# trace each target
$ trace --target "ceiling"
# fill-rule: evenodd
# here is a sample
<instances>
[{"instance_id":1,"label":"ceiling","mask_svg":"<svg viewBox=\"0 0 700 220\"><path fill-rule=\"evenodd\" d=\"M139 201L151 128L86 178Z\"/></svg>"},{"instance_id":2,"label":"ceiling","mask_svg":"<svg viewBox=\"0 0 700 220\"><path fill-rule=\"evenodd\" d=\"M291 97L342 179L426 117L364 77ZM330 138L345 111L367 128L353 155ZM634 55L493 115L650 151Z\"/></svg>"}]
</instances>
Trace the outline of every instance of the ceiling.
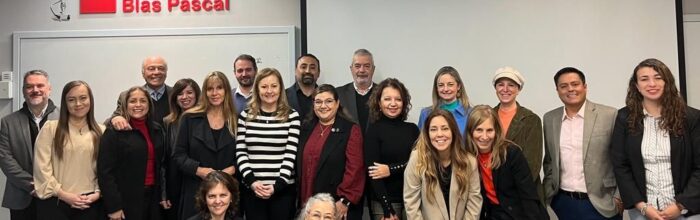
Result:
<instances>
[{"instance_id":1,"label":"ceiling","mask_svg":"<svg viewBox=\"0 0 700 220\"><path fill-rule=\"evenodd\" d=\"M683 14L700 14L700 1L698 0L682 0L683 12Z\"/></svg>"}]
</instances>

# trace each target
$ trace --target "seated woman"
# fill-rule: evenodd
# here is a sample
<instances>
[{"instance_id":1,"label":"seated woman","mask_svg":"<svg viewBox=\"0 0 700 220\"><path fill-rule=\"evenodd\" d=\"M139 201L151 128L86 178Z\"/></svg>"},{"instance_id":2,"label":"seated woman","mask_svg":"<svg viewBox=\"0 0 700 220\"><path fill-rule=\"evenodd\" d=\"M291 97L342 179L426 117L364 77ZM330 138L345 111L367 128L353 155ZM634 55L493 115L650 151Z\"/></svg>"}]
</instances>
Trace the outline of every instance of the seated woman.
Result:
<instances>
[{"instance_id":1,"label":"seated woman","mask_svg":"<svg viewBox=\"0 0 700 220\"><path fill-rule=\"evenodd\" d=\"M199 212L198 214L189 218L188 220L237 220L242 218L236 217L236 213L240 196L239 192L238 183L231 175L221 171L212 171L203 179L195 197L195 205Z\"/></svg>"},{"instance_id":2,"label":"seated woman","mask_svg":"<svg viewBox=\"0 0 700 220\"><path fill-rule=\"evenodd\" d=\"M408 219L438 219L467 220L478 219L480 214L482 199L476 161L475 157L467 152L463 145L459 130L451 113L441 109L435 109L427 117L415 148L411 153L404 175L404 185L403 194L405 207Z\"/></svg>"},{"instance_id":3,"label":"seated woman","mask_svg":"<svg viewBox=\"0 0 700 220\"><path fill-rule=\"evenodd\" d=\"M297 220L333 220L340 219L337 214L336 206L335 205L335 201L331 195L327 193L319 193L308 199L308 200L298 216Z\"/></svg>"},{"instance_id":4,"label":"seated woman","mask_svg":"<svg viewBox=\"0 0 700 220\"><path fill-rule=\"evenodd\" d=\"M535 220L548 219L548 215L538 196L535 183L532 177L527 161L518 145L504 138L497 114L489 105L477 105L472 110L467 128L466 146L468 152L477 157L481 179L481 193L484 198L481 213L481 219L505 220L518 219L530 219Z\"/></svg>"}]
</instances>

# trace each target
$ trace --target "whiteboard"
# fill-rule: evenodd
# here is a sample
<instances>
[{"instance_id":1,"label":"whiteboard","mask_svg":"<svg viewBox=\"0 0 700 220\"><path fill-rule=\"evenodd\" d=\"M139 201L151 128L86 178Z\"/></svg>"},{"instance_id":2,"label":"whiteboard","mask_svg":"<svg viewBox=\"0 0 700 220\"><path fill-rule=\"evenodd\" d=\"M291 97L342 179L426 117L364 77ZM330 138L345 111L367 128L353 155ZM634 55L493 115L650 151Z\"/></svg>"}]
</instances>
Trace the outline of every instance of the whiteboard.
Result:
<instances>
[{"instance_id":1,"label":"whiteboard","mask_svg":"<svg viewBox=\"0 0 700 220\"><path fill-rule=\"evenodd\" d=\"M155 55L163 56L168 64L168 72L166 84L172 85L180 78L192 78L201 85L206 74L216 70L226 73L233 87L238 86L233 71L233 60L240 54L250 54L257 59L259 69L270 67L276 68L284 75L285 86L294 80L294 64L297 52L295 29L292 25L275 27L207 28L106 30L76 31L13 32L13 67L14 75L13 110L19 109L24 100L22 95L23 73L33 69L42 69L48 72L52 90L50 97L56 105L60 105L60 97L63 86L68 82L74 80L84 80L91 86L95 99L95 115L97 122L106 119L116 107L116 101L120 92L134 85L141 85L145 83L141 73L141 63L145 57Z\"/></svg>"}]
</instances>

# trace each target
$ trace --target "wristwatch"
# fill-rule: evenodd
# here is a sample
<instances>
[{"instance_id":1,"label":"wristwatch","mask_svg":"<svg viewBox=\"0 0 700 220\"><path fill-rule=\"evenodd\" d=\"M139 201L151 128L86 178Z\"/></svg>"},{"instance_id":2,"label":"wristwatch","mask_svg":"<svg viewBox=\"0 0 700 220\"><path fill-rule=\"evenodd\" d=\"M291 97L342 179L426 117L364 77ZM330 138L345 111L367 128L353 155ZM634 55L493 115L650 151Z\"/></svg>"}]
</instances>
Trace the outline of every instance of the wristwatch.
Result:
<instances>
[{"instance_id":1,"label":"wristwatch","mask_svg":"<svg viewBox=\"0 0 700 220\"><path fill-rule=\"evenodd\" d=\"M681 216L682 215L686 215L688 212L688 211L681 203L677 202L676 201L676 206L679 208Z\"/></svg>"},{"instance_id":2,"label":"wristwatch","mask_svg":"<svg viewBox=\"0 0 700 220\"><path fill-rule=\"evenodd\" d=\"M351 203L350 201L343 197L342 197L338 200L347 207L349 207Z\"/></svg>"}]
</instances>

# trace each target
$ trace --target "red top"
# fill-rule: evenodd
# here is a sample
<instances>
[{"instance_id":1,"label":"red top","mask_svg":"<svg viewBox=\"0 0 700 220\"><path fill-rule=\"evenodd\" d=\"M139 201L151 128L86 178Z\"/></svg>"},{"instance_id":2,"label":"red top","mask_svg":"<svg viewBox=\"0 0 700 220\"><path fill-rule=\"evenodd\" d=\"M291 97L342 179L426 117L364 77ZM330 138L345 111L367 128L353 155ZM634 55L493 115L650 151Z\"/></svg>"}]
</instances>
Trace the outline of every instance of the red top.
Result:
<instances>
[{"instance_id":1,"label":"red top","mask_svg":"<svg viewBox=\"0 0 700 220\"><path fill-rule=\"evenodd\" d=\"M145 186L153 186L155 183L155 153L154 148L149 131L146 125L146 121L142 119L130 119L130 123L132 127L140 132L144 137L146 141L147 145L147 151L148 153L146 167Z\"/></svg>"},{"instance_id":2,"label":"red top","mask_svg":"<svg viewBox=\"0 0 700 220\"><path fill-rule=\"evenodd\" d=\"M496 194L496 190L493 181L492 169L488 166L491 162L491 152L487 153L479 153L478 159L481 178L487 198L489 199L492 204L498 205L499 203Z\"/></svg>"}]
</instances>

